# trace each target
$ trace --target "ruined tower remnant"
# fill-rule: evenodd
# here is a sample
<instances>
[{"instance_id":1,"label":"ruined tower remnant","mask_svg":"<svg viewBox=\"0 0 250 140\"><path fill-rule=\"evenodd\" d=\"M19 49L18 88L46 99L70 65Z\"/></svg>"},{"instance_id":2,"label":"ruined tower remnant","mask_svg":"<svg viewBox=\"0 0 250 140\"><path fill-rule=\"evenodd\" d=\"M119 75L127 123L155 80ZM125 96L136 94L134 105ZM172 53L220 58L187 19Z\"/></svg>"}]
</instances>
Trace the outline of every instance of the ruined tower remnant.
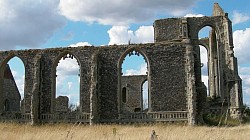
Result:
<instances>
[{"instance_id":1,"label":"ruined tower remnant","mask_svg":"<svg viewBox=\"0 0 250 140\"><path fill-rule=\"evenodd\" d=\"M4 75L3 84L4 82L3 94L4 92L3 98L4 108L3 108L5 112L16 112L20 110L20 104L21 96L19 92L13 76L10 68L8 64L7 64L5 68Z\"/></svg>"},{"instance_id":2,"label":"ruined tower remnant","mask_svg":"<svg viewBox=\"0 0 250 140\"><path fill-rule=\"evenodd\" d=\"M6 95L4 80L4 71L7 63L12 57L17 56L23 61L25 68L24 112L20 112L20 117L11 118L21 121L32 121L33 123L46 122L83 122L92 124L106 122L143 122L166 121L187 121L190 125L195 124L202 120L203 113L217 113L223 111L227 111L233 117L240 117L242 106L242 90L241 79L238 74L237 65L237 60L234 55L233 49L232 24L228 16L217 3L214 3L213 16L177 18L171 18L156 20L154 24L154 32L155 42L146 44L137 44L102 46L98 47L90 46L69 47L45 49L37 49L10 51L0 51L0 119L5 121L5 102L3 97ZM60 100L57 100L55 95L56 75L56 67L60 58L67 55L76 58L80 68L80 105L78 110L73 112L67 112L66 105L63 104L64 114L57 111ZM131 53L139 54L143 56L147 64L147 75L122 77L121 66L126 55ZM207 49L208 57L208 80L209 78L208 87L202 82L200 52L199 44L203 46ZM142 102L141 83L146 80L148 81L148 110L142 110ZM198 33L205 26L211 27L209 38L199 38Z\"/></svg>"}]
</instances>

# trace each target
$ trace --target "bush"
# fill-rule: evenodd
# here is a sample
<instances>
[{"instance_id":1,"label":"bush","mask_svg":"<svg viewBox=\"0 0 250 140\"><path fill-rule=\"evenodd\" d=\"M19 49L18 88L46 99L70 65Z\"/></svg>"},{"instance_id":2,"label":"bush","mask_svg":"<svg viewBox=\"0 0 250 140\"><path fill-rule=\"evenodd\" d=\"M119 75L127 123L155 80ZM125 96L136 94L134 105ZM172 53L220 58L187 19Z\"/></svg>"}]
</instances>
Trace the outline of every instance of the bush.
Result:
<instances>
[{"instance_id":1,"label":"bush","mask_svg":"<svg viewBox=\"0 0 250 140\"><path fill-rule=\"evenodd\" d=\"M209 125L210 126L237 126L243 123L242 122L242 121L238 119L234 119L229 116L223 115L205 114L207 115L203 115L203 117L205 124Z\"/></svg>"},{"instance_id":2,"label":"bush","mask_svg":"<svg viewBox=\"0 0 250 140\"><path fill-rule=\"evenodd\" d=\"M243 112L243 122L246 123L250 123L250 108L248 106L244 105L244 109L245 108Z\"/></svg>"}]
</instances>

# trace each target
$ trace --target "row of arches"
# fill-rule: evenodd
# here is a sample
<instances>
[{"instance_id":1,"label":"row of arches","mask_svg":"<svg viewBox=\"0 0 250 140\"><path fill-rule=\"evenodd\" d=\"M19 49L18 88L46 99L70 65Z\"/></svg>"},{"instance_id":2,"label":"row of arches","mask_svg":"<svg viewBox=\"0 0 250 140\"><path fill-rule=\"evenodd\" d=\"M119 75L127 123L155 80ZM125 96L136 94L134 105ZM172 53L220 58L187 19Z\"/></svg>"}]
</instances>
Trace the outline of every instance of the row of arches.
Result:
<instances>
[{"instance_id":1,"label":"row of arches","mask_svg":"<svg viewBox=\"0 0 250 140\"><path fill-rule=\"evenodd\" d=\"M80 99L80 74L81 72L79 60L72 54L68 52L64 52L57 57L54 61L52 68L52 91L51 112L56 111L56 98L60 96L67 96L69 99L68 107L72 107L70 109L76 110L79 109ZM14 102L19 102L19 106L20 110L22 109L21 104L21 100L24 104L25 90L25 79L26 75L25 71L26 67L24 61L18 56L13 56L6 59L1 66L1 82L4 82L5 77L3 72L6 70L5 66L10 65L11 72L14 76L14 81L18 87L18 91L21 97L19 101ZM142 54L134 49L130 49L121 56L118 66L121 67L118 69L124 70L119 77L123 75L128 75L129 73L125 70L136 70L138 71L131 75L135 75L139 74L148 75L148 69L146 61L145 63L146 58L143 58ZM148 82L143 82L146 83L141 86L141 93L145 94L140 95L141 99L141 103L144 109L148 108ZM10 110L12 100L8 100L2 99L3 110L6 111ZM127 58L131 58L134 56L138 57L131 60L127 60ZM141 66L139 70L135 67L139 66L137 65ZM122 92L119 92L119 96L122 96ZM7 87L1 86L1 90L2 89ZM120 87L117 89L121 89L121 85L117 85ZM140 73L141 71L142 69L144 73ZM19 76L23 79L18 79ZM137 61L139 57L140 61ZM4 93L1 93L4 97ZM12 60L14 62L12 65ZM134 68L130 66L134 66ZM130 55L135 54L132 56ZM74 93L68 93L73 92Z\"/></svg>"},{"instance_id":2,"label":"row of arches","mask_svg":"<svg viewBox=\"0 0 250 140\"><path fill-rule=\"evenodd\" d=\"M52 67L52 99L51 104L52 102L52 108L51 112L55 112L55 99L60 96L70 96L69 101L71 103L77 108L80 103L80 85L81 79L79 77L81 73L80 69L81 67L78 59L74 55L69 52L64 52L57 57L54 61ZM147 82L145 82L145 89L141 86L140 88L144 90L141 90L140 101L141 107L144 111L146 108L150 109L150 68L149 61L144 52L136 48L132 48L125 51L121 56L118 62L118 90L119 108L121 113L122 103L127 102L128 98L127 98L129 91L124 89L121 84L121 80L123 75L136 75L136 72L147 76ZM221 83L221 76L220 63L221 51L219 47L218 36L215 27L210 27L211 32L206 36L210 38L208 47L203 44L198 44L205 46L206 49L204 50L199 49L199 56L202 52L206 52L207 56L205 56L209 62L204 62L200 60L203 64L203 68L207 68L205 70L201 70L201 79L207 84L208 90L208 96L221 96L221 87L220 89ZM74 69L77 71L66 71L66 73L60 70L60 64L63 64L63 60L67 62L67 60L71 60L67 65L74 63L74 66L78 66ZM68 74L72 76L69 81L63 79L66 77L60 78L60 74ZM127 58L131 58L135 56L142 60L138 61L137 62L138 58L135 60L131 59L128 65L126 62ZM74 86L75 92L72 96L68 93L64 92L70 92L66 90L68 90ZM1 79L4 79L3 70L5 66L1 64ZM2 63L6 65L10 60L15 58L9 57ZM60 81L63 81L67 84L58 88ZM139 69L135 67L141 66L145 66L145 69ZM20 62L22 63L25 72L25 65L20 58ZM22 94L19 90L23 99L25 95L24 90ZM70 81L74 78L74 82ZM213 86L213 90L209 88ZM134 69L129 66L134 66ZM71 61L72 58L75 61ZM133 64L130 62L136 62ZM72 67L68 68L72 70ZM136 69L138 71L132 71ZM143 71L145 73L139 73ZM203 80L207 79L207 81ZM145 92L143 95L143 91ZM210 62L213 61L213 63Z\"/></svg>"},{"instance_id":3,"label":"row of arches","mask_svg":"<svg viewBox=\"0 0 250 140\"><path fill-rule=\"evenodd\" d=\"M222 46L220 46L219 32L216 28L210 25L207 25L200 29L198 39L199 37L199 48L198 46L201 66L201 78L202 82L206 85L207 89L207 96L211 97L212 98L218 98L223 97L222 71L221 67L222 53Z\"/></svg>"},{"instance_id":4,"label":"row of arches","mask_svg":"<svg viewBox=\"0 0 250 140\"><path fill-rule=\"evenodd\" d=\"M0 82L2 83L0 87L1 91L0 95L1 97L1 110L5 112L8 111L16 111L24 113L30 112L30 108L25 110L25 104L31 104L29 103L25 103L25 96L27 96L25 92L26 91L25 87L26 71L26 66L23 60L20 58L23 58L15 55L7 58L3 61L0 70L0 74L1 78ZM52 103L55 103L55 99L60 96L68 96L71 109L76 110L79 105L79 95L80 97L79 82L80 84L79 71L80 67L78 65L77 60L67 53L61 54L55 62L52 68L55 77L54 81L58 81L52 84L55 84L54 89L52 96ZM63 65L59 64L64 64L66 72L63 73ZM71 88L74 93L72 94L70 90ZM74 69L76 71L66 71ZM53 107L53 108L55 112L55 107ZM74 59L67 59L72 58Z\"/></svg>"}]
</instances>

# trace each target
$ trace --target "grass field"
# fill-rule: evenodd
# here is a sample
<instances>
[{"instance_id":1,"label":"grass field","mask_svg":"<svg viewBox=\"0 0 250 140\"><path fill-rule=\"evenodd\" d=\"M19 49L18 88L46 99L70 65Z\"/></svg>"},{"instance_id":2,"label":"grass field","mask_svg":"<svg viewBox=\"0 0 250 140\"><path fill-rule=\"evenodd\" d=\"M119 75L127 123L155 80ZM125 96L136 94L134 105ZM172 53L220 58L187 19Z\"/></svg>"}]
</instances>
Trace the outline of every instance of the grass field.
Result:
<instances>
[{"instance_id":1,"label":"grass field","mask_svg":"<svg viewBox=\"0 0 250 140\"><path fill-rule=\"evenodd\" d=\"M179 140L183 139L188 140L216 140L214 139L223 140L250 140L250 124L232 127L214 127L196 126L194 127L182 125L169 125L165 124L149 125L98 125L92 126L84 125L62 124L47 125L35 126L31 126L27 124L18 124L4 123L0 123L0 140L149 140L152 130L154 130L158 136L158 140Z\"/></svg>"}]
</instances>

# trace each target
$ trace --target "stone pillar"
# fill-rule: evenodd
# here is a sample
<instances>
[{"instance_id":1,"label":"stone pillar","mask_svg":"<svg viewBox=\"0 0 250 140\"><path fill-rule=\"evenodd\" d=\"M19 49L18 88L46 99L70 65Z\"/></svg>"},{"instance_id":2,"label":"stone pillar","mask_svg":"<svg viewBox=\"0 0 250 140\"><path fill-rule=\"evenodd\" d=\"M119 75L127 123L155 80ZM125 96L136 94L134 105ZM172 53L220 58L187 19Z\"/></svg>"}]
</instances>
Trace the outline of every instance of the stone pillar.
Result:
<instances>
[{"instance_id":1,"label":"stone pillar","mask_svg":"<svg viewBox=\"0 0 250 140\"><path fill-rule=\"evenodd\" d=\"M97 59L98 53L94 53L92 56L91 71L91 79L90 96L90 125L93 125L98 122L99 119L98 108L97 93L98 89L97 85L98 81L98 66L97 66L98 64Z\"/></svg>"},{"instance_id":2,"label":"stone pillar","mask_svg":"<svg viewBox=\"0 0 250 140\"><path fill-rule=\"evenodd\" d=\"M230 105L231 103L230 110L230 114L232 118L241 118L242 114L243 107L242 92L242 81L240 77L238 76L237 63L237 59L232 55L230 59L231 59L232 62L231 69L234 73L232 74L234 74L233 78L235 79L231 79L234 81L230 81L232 84L232 88L230 88Z\"/></svg>"},{"instance_id":3,"label":"stone pillar","mask_svg":"<svg viewBox=\"0 0 250 140\"><path fill-rule=\"evenodd\" d=\"M31 125L35 125L39 123L39 112L38 108L39 104L39 100L40 84L40 79L41 81L40 75L41 77L40 72L41 74L40 69L41 71L40 67L41 63L40 64L41 56L39 55L33 60L35 61L33 69L33 83L34 83L33 85L31 99Z\"/></svg>"},{"instance_id":4,"label":"stone pillar","mask_svg":"<svg viewBox=\"0 0 250 140\"><path fill-rule=\"evenodd\" d=\"M193 47L190 43L190 41L189 39L185 39L181 42L188 44L186 46L186 69L187 90L186 88L187 94L187 101L188 117L188 121L189 125L195 125L197 122L197 106L196 108L197 101L196 96L197 96L195 84L195 79L194 62L195 64L194 57L194 52Z\"/></svg>"},{"instance_id":5,"label":"stone pillar","mask_svg":"<svg viewBox=\"0 0 250 140\"><path fill-rule=\"evenodd\" d=\"M216 72L215 68L216 68L217 59L215 60L216 46L216 38L215 31L213 28L211 32L210 31L209 50L209 55L210 53L209 59L209 63L208 67L209 67L208 73L209 77L209 93L210 97L215 98L216 96Z\"/></svg>"}]
</instances>

